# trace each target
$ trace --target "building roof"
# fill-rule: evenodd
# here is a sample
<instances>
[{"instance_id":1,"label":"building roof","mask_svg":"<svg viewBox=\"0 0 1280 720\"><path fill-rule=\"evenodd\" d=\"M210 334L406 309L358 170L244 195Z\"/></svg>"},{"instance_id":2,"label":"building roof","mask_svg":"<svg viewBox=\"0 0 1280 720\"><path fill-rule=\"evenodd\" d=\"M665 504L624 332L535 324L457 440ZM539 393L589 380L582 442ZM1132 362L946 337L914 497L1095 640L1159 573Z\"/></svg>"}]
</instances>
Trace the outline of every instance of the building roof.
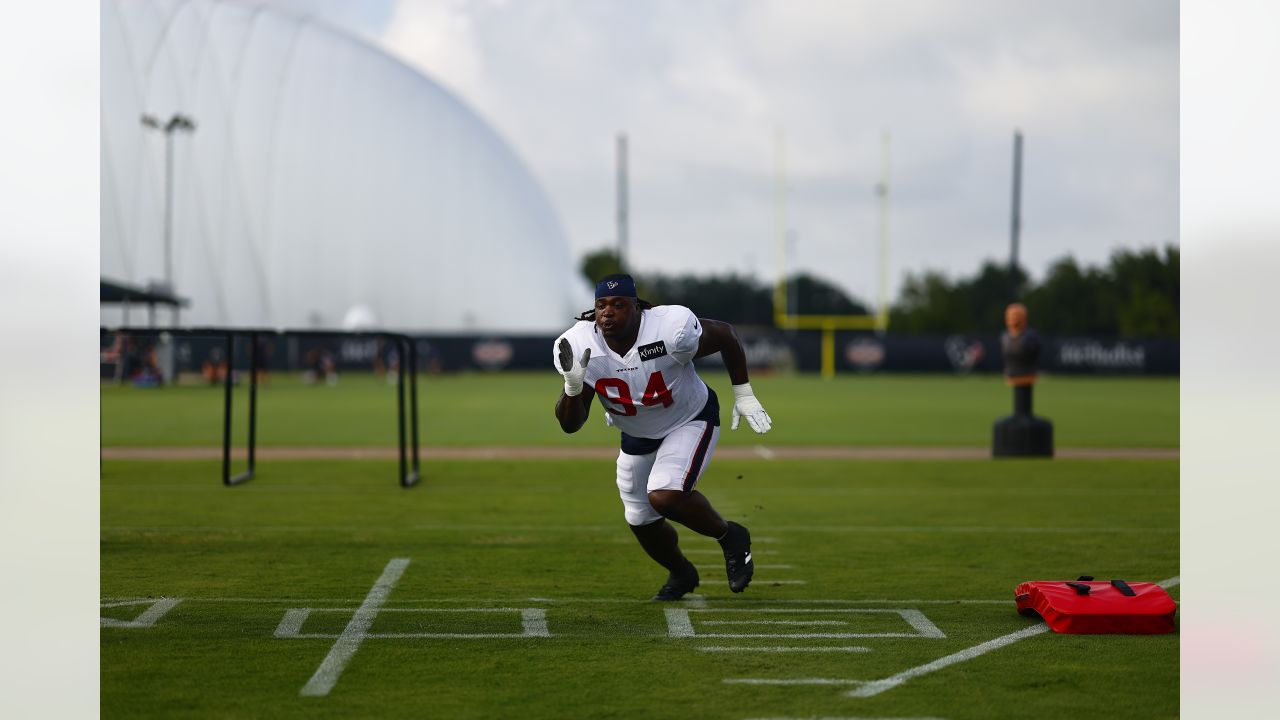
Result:
<instances>
[{"instance_id":1,"label":"building roof","mask_svg":"<svg viewBox=\"0 0 1280 720\"><path fill-rule=\"evenodd\" d=\"M184 307L189 305L190 301L186 298L177 296L170 291L162 287L154 287L142 288L104 278L100 279L100 303L105 304L137 303L144 304L158 304L176 307Z\"/></svg>"}]
</instances>

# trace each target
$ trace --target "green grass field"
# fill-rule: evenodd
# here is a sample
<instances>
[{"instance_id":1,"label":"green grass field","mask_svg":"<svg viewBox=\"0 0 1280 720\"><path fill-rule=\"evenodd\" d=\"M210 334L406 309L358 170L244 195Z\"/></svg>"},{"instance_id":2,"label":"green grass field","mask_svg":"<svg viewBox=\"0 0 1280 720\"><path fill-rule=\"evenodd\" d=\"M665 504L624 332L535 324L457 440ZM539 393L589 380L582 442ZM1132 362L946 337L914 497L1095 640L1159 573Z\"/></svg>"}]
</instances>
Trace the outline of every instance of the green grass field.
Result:
<instances>
[{"instance_id":1,"label":"green grass field","mask_svg":"<svg viewBox=\"0 0 1280 720\"><path fill-rule=\"evenodd\" d=\"M218 462L103 460L101 490L101 705L103 717L726 718L990 718L1098 714L1149 717L1178 716L1178 636L1076 636L1039 634L921 675L870 697L850 697L850 692L1036 624L1015 612L1012 589L1019 581L1091 576L1155 582L1179 576L1178 462L1149 460L953 461L786 461L716 459L699 485L723 514L752 528L757 574L746 594L729 593L715 542L682 530L682 545L701 569L703 585L690 601L660 605L647 601L666 575L643 554L625 526L608 460L430 461L421 487L397 487L393 462L264 460L254 481L233 489L220 486ZM776 425L768 437L724 430L721 444L822 445L986 445L992 419L1007 412L1008 391L994 378L847 378L828 384L814 378L765 377L752 381ZM472 375L425 379L422 390L426 445L614 446L617 437L595 417L581 434L565 437L550 416L557 380L539 375ZM1056 421L1060 446L1177 447L1177 381L1047 378L1036 409ZM261 442L280 445L390 446L394 438L394 394L371 378L354 376L336 388L304 387L292 377L277 377L261 397ZM218 445L221 393L207 388L102 388L103 445Z\"/></svg>"},{"instance_id":2,"label":"green grass field","mask_svg":"<svg viewBox=\"0 0 1280 720\"><path fill-rule=\"evenodd\" d=\"M828 382L811 375L753 377L752 384L775 424L767 439L769 445L930 446L989 446L992 421L1011 412L1011 393L997 376L842 376ZM598 406L586 428L574 437L565 437L553 418L552 408L561 386L557 375L548 373L463 374L422 377L419 389L423 443L440 446L615 444L617 432L605 426ZM1065 447L1176 447L1178 443L1178 381L1164 378L1058 377L1045 378L1036 386L1036 413L1054 420L1056 444ZM276 375L259 392L258 442L263 445L298 446L389 446L395 444L395 389L370 375L348 374L337 387L305 386L297 375ZM220 387L176 387L148 390L104 385L102 392L102 441L104 446L216 446L221 444L223 392ZM242 446L247 425L247 388L235 393L233 425ZM722 372L702 372L721 398L722 418L728 424L730 389ZM750 433L723 433L721 442L728 446L757 443Z\"/></svg>"}]
</instances>

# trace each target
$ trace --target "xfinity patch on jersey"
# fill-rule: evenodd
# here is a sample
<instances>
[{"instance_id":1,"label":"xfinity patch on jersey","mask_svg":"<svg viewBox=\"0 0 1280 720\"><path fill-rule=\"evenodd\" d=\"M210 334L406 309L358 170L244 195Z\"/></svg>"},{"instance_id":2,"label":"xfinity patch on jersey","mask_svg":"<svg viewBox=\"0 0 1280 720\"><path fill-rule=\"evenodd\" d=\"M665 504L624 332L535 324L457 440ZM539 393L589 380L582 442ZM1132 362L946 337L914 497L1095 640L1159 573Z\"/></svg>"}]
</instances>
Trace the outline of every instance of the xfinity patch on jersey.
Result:
<instances>
[{"instance_id":1,"label":"xfinity patch on jersey","mask_svg":"<svg viewBox=\"0 0 1280 720\"><path fill-rule=\"evenodd\" d=\"M664 341L658 341L647 345L640 346L637 350L642 361L649 361L668 354Z\"/></svg>"}]
</instances>

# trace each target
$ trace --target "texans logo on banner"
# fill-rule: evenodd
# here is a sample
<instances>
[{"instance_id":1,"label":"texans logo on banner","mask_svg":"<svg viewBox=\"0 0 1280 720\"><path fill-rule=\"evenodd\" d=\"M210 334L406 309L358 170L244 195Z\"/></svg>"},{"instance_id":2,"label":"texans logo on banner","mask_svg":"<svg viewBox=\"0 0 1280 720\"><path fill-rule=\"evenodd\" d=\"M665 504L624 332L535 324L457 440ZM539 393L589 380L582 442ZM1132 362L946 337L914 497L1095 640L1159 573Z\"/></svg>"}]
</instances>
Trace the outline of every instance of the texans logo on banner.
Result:
<instances>
[{"instance_id":1,"label":"texans logo on banner","mask_svg":"<svg viewBox=\"0 0 1280 720\"><path fill-rule=\"evenodd\" d=\"M884 345L875 339L867 338L859 338L846 345L845 355L849 363L860 370L870 370L882 364L886 355Z\"/></svg>"},{"instance_id":2,"label":"texans logo on banner","mask_svg":"<svg viewBox=\"0 0 1280 720\"><path fill-rule=\"evenodd\" d=\"M498 369L507 365L511 360L514 353L512 345L508 342L494 339L478 342L472 347L472 358L480 366L487 369Z\"/></svg>"},{"instance_id":3,"label":"texans logo on banner","mask_svg":"<svg viewBox=\"0 0 1280 720\"><path fill-rule=\"evenodd\" d=\"M655 359L662 356L667 355L667 350L664 341L657 341L657 342L641 346L637 350L642 361L647 361Z\"/></svg>"},{"instance_id":4,"label":"texans logo on banner","mask_svg":"<svg viewBox=\"0 0 1280 720\"><path fill-rule=\"evenodd\" d=\"M984 354L984 347L981 341L969 339L963 336L956 335L947 338L945 342L945 352L954 369L961 373L968 373L980 361Z\"/></svg>"}]
</instances>

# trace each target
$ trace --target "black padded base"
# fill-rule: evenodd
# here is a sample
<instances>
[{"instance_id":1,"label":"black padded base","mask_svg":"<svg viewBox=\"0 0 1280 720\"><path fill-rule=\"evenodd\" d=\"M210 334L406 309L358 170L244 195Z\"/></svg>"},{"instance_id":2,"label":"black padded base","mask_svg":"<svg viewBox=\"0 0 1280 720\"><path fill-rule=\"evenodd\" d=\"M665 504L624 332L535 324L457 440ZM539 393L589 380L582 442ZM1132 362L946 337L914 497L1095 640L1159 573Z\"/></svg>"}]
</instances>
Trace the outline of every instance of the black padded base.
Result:
<instances>
[{"instance_id":1,"label":"black padded base","mask_svg":"<svg viewBox=\"0 0 1280 720\"><path fill-rule=\"evenodd\" d=\"M1012 415L997 420L993 426L993 457L1053 457L1053 425L1048 419L1028 415Z\"/></svg>"}]
</instances>

